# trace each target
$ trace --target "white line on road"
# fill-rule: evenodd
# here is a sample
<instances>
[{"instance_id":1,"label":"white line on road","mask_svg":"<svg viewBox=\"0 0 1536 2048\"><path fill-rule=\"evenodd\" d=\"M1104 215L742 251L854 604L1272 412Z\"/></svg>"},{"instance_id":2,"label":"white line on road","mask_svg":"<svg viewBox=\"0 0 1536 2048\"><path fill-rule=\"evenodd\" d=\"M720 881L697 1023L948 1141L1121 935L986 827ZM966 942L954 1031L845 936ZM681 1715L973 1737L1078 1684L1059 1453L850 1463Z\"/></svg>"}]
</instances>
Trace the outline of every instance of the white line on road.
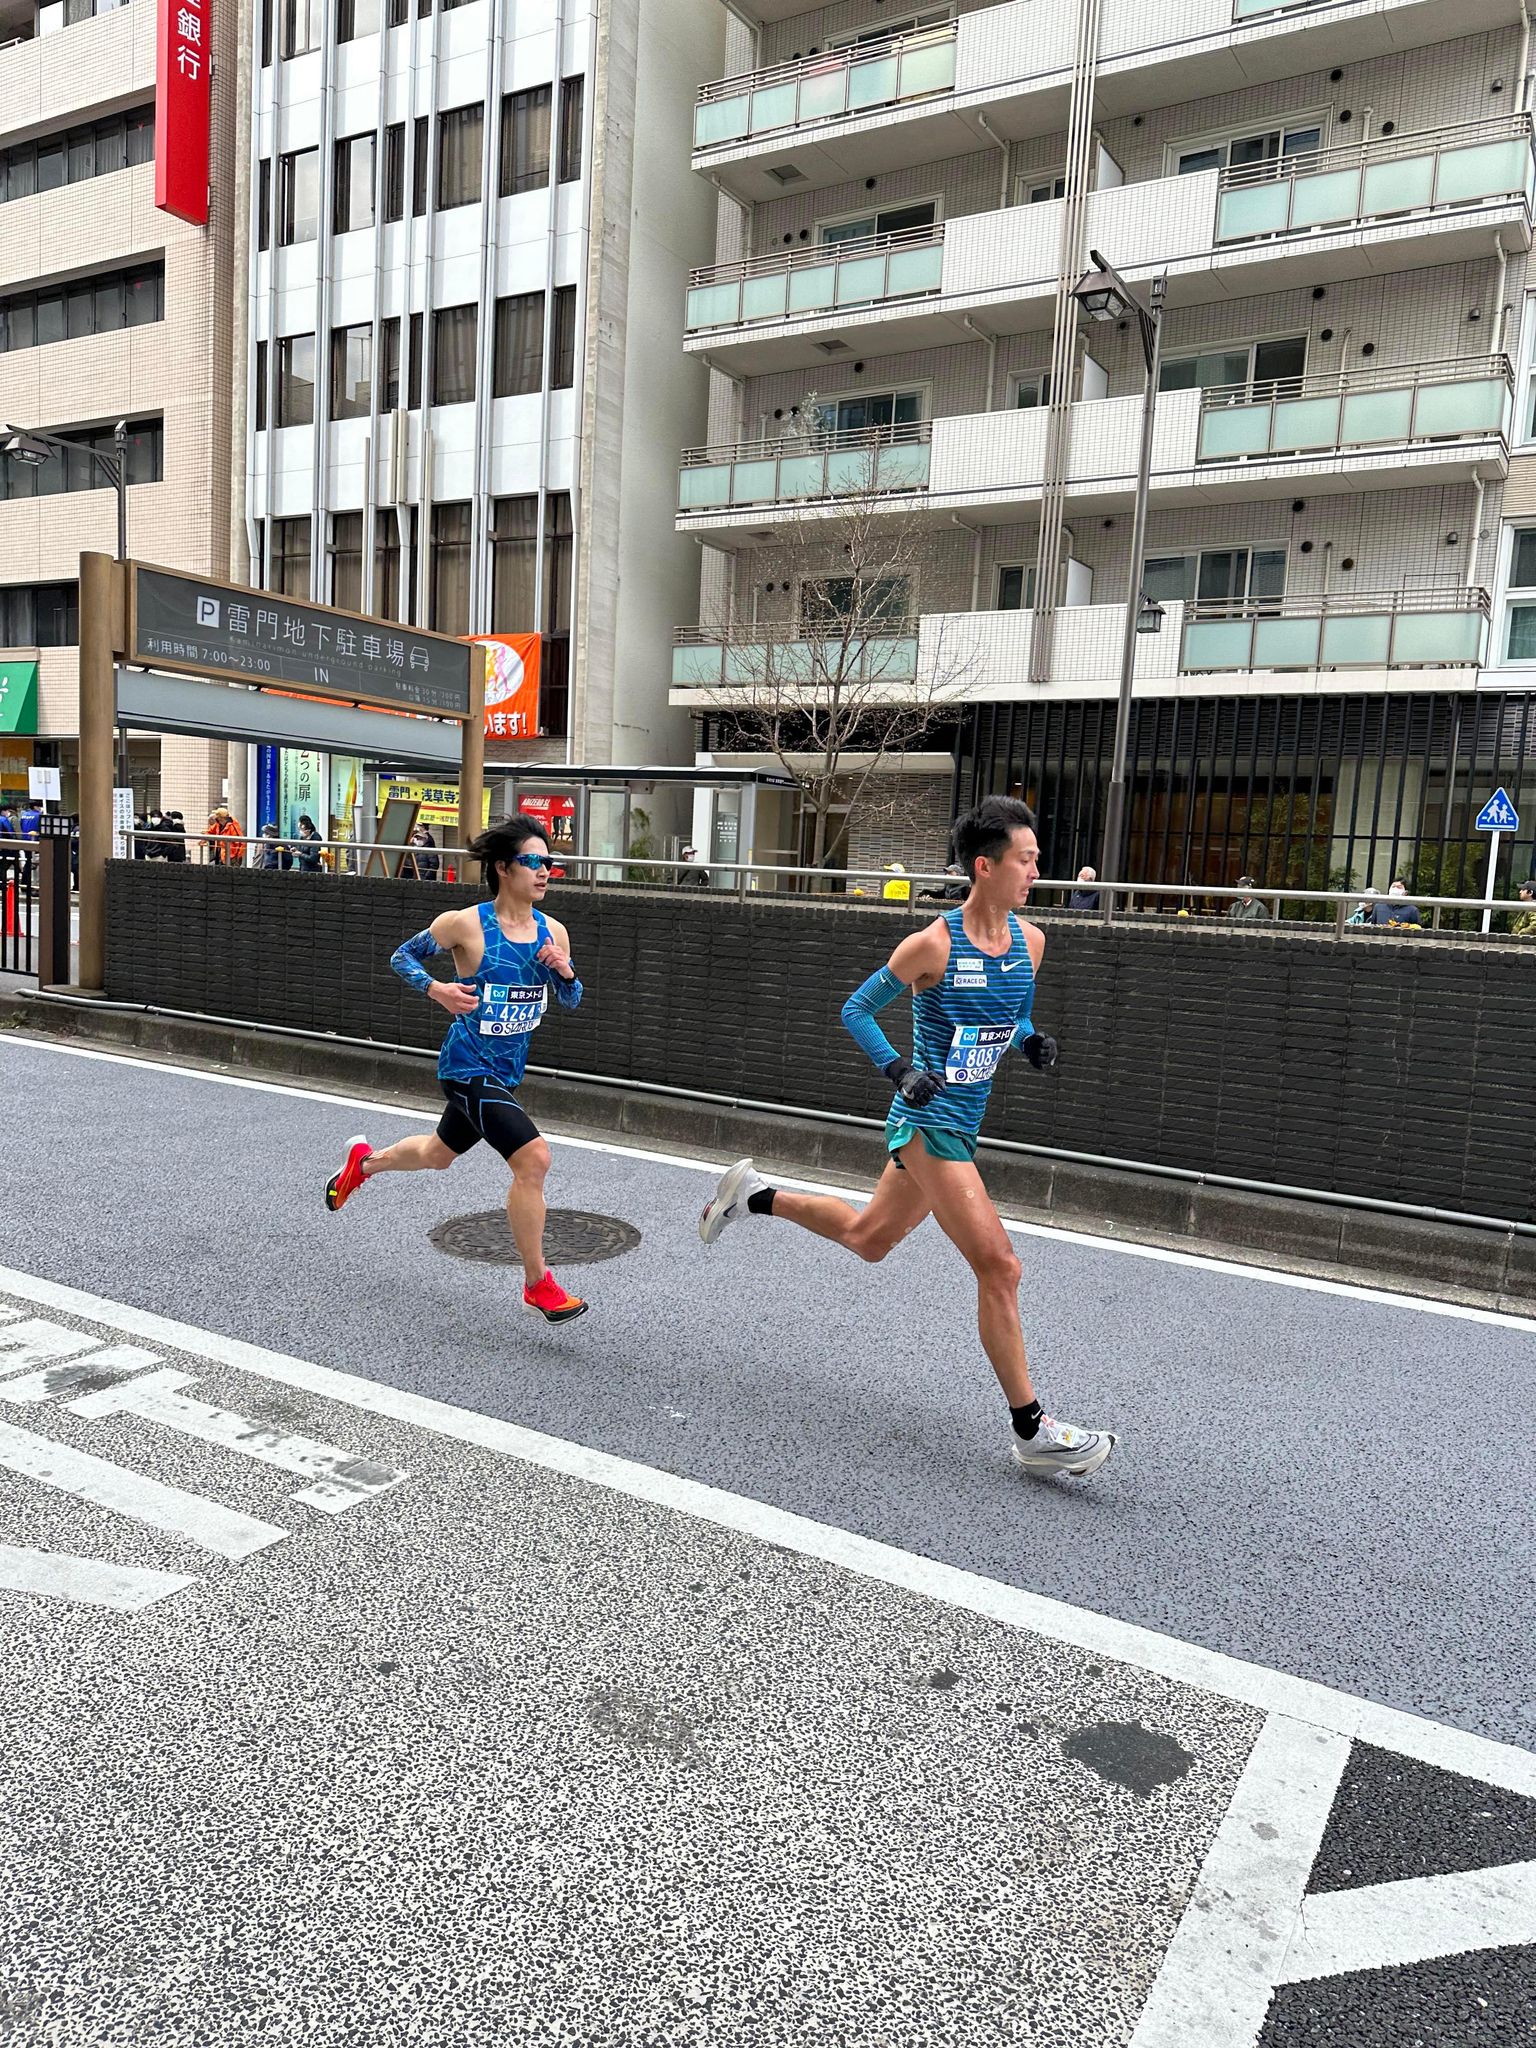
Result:
<instances>
[{"instance_id":1,"label":"white line on road","mask_svg":"<svg viewBox=\"0 0 1536 2048\"><path fill-rule=\"evenodd\" d=\"M109 1377L133 1374L162 1362L159 1354L131 1345L120 1345L97 1350L13 1379L0 1381L0 1400L16 1405L36 1405L54 1398L57 1394L77 1388L100 1375Z\"/></svg>"},{"instance_id":2,"label":"white line on road","mask_svg":"<svg viewBox=\"0 0 1536 2048\"><path fill-rule=\"evenodd\" d=\"M486 1449L739 1532L1026 1632L1162 1675L1176 1683L1354 1738L1520 1793L1536 1796L1536 1754L1440 1724L1293 1675L1255 1665L1145 1628L1003 1584L747 1498L435 1400L337 1371L0 1266L0 1292L340 1403Z\"/></svg>"},{"instance_id":3,"label":"white line on road","mask_svg":"<svg viewBox=\"0 0 1536 2048\"><path fill-rule=\"evenodd\" d=\"M1474 1950L1536 1943L1536 1862L1529 1862L1416 1878L1309 1896L1302 1902L1301 1923L1277 1982L1298 1982L1380 1968L1399 1967Z\"/></svg>"},{"instance_id":4,"label":"white line on road","mask_svg":"<svg viewBox=\"0 0 1536 2048\"><path fill-rule=\"evenodd\" d=\"M1019 1235L1076 1245L1091 1250L1198 1269L1238 1280L1335 1296L1375 1306L1479 1323L1536 1337L1536 1318L1399 1293L1166 1247L1098 1236L1076 1230L1003 1217L1005 1228ZM415 1108L385 1099L354 1096L188 1067L174 1063L7 1033L3 1044L70 1057L118 1064L210 1083L435 1124L442 1112ZM717 1176L723 1163L597 1139L547 1133L550 1143ZM777 1174L777 1185L850 1199L850 1188Z\"/></svg>"},{"instance_id":5,"label":"white line on road","mask_svg":"<svg viewBox=\"0 0 1536 2048\"><path fill-rule=\"evenodd\" d=\"M0 1331L0 1374L9 1374L72 1357L96 1346L97 1340L82 1333L69 1331L39 1318L10 1323Z\"/></svg>"},{"instance_id":6,"label":"white line on road","mask_svg":"<svg viewBox=\"0 0 1536 2048\"><path fill-rule=\"evenodd\" d=\"M195 1578L149 1568L122 1565L103 1560L40 1551L0 1544L0 1589L55 1598L125 1612L139 1611L196 1583Z\"/></svg>"},{"instance_id":7,"label":"white line on road","mask_svg":"<svg viewBox=\"0 0 1536 2048\"><path fill-rule=\"evenodd\" d=\"M58 1489L84 1501L182 1537L217 1555L238 1560L285 1539L289 1531L0 1421L0 1466Z\"/></svg>"}]
</instances>

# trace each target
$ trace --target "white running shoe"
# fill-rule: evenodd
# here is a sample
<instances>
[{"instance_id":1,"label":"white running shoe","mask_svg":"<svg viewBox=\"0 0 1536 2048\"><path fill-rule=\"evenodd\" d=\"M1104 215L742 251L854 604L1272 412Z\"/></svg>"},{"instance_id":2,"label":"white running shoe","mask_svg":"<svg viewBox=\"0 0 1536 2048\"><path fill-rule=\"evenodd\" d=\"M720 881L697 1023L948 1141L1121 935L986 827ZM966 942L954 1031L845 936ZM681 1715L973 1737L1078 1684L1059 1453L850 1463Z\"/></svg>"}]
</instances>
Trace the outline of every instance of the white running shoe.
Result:
<instances>
[{"instance_id":1,"label":"white running shoe","mask_svg":"<svg viewBox=\"0 0 1536 2048\"><path fill-rule=\"evenodd\" d=\"M1118 1440L1113 1433L1075 1428L1043 1415L1035 1438L1025 1440L1010 1426L1011 1453L1014 1462L1023 1470L1036 1474L1061 1473L1076 1477L1087 1477L1103 1466Z\"/></svg>"},{"instance_id":2,"label":"white running shoe","mask_svg":"<svg viewBox=\"0 0 1536 2048\"><path fill-rule=\"evenodd\" d=\"M749 1213L747 1203L752 1194L771 1185L755 1169L751 1159L746 1157L727 1170L718 1183L716 1191L702 1212L698 1228L700 1237L705 1244L713 1244L727 1225L743 1218Z\"/></svg>"}]
</instances>

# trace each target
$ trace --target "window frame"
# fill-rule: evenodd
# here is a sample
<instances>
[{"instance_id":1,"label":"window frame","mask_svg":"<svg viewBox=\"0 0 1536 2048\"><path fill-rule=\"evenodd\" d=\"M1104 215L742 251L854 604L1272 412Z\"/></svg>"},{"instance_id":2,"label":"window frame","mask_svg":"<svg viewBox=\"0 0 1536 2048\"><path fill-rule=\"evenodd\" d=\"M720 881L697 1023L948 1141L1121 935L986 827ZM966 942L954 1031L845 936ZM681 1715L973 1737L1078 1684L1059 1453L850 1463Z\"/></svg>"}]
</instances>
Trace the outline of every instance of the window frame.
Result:
<instances>
[{"instance_id":1,"label":"window frame","mask_svg":"<svg viewBox=\"0 0 1536 2048\"><path fill-rule=\"evenodd\" d=\"M274 370L273 418L275 427L279 430L292 427L312 428L315 423L316 336L313 331L302 331L278 338L274 352ZM309 410L307 418L289 418L287 402L290 391L298 389L306 380L302 378L295 380L293 373L293 345L307 343L309 347Z\"/></svg>"},{"instance_id":2,"label":"window frame","mask_svg":"<svg viewBox=\"0 0 1536 2048\"><path fill-rule=\"evenodd\" d=\"M1513 580L1516 554L1521 536L1530 534L1536 542L1536 520L1517 518L1507 522L1500 549L1497 614L1498 630L1495 642L1498 667L1522 670L1536 668L1536 650L1529 656L1515 655L1509 650L1510 632L1516 613L1530 611L1536 614L1536 582L1517 585Z\"/></svg>"},{"instance_id":3,"label":"window frame","mask_svg":"<svg viewBox=\"0 0 1536 2048\"><path fill-rule=\"evenodd\" d=\"M432 181L435 210L440 213L479 203L483 196L485 183L485 103L480 100L439 110L437 117L438 130L435 175ZM470 165L459 163L461 131L466 131L478 125L479 141L473 177L469 178ZM449 197L445 191L445 176L450 167L465 176L467 182L454 188L459 196ZM476 116L476 121L463 120L467 116Z\"/></svg>"},{"instance_id":4,"label":"window frame","mask_svg":"<svg viewBox=\"0 0 1536 2048\"><path fill-rule=\"evenodd\" d=\"M506 294L495 301L492 365L493 379L492 394L494 398L513 398L538 394L544 390L545 355L545 292L541 288L528 292ZM536 347L531 351L520 349L513 358L506 331L512 323L511 308L527 304L532 313ZM533 382L518 382L513 378L503 379L503 370L512 360L533 365Z\"/></svg>"},{"instance_id":5,"label":"window frame","mask_svg":"<svg viewBox=\"0 0 1536 2048\"><path fill-rule=\"evenodd\" d=\"M277 196L275 239L278 247L305 246L319 239L321 220L321 175L318 144L307 148L283 153L278 159ZM314 181L313 231L305 236L294 232L299 219L295 210L300 162L305 159L312 160Z\"/></svg>"},{"instance_id":6,"label":"window frame","mask_svg":"<svg viewBox=\"0 0 1536 2048\"><path fill-rule=\"evenodd\" d=\"M553 101L554 85L549 82L502 94L498 138L497 197L508 198L547 188L554 168L555 116ZM524 115L542 103L544 122L542 174L528 170L519 175L515 170L520 104Z\"/></svg>"},{"instance_id":7,"label":"window frame","mask_svg":"<svg viewBox=\"0 0 1536 2048\"><path fill-rule=\"evenodd\" d=\"M922 194L899 202L880 202L875 205L846 210L833 216L819 217L811 224L814 246L836 248L864 238L846 237L844 243L826 243L825 238L826 230L853 223L873 215L877 223L882 213L896 212L926 205L933 207L933 218L929 228L942 226L944 219L942 192ZM892 232L912 232L916 230L884 230L877 225L870 232L870 239Z\"/></svg>"},{"instance_id":8,"label":"window frame","mask_svg":"<svg viewBox=\"0 0 1536 2048\"><path fill-rule=\"evenodd\" d=\"M1164 144L1164 176L1197 175L1202 173L1179 173L1179 159L1184 156L1214 149L1224 151L1222 164L1214 167L1218 173L1230 167L1230 145L1261 134L1278 133L1283 145L1275 161L1284 160L1283 141L1287 131L1313 127L1319 131L1318 150L1327 150L1331 145L1333 110L1332 105L1314 106L1288 114L1263 116L1173 138ZM1299 155L1312 152L1294 152Z\"/></svg>"}]
</instances>

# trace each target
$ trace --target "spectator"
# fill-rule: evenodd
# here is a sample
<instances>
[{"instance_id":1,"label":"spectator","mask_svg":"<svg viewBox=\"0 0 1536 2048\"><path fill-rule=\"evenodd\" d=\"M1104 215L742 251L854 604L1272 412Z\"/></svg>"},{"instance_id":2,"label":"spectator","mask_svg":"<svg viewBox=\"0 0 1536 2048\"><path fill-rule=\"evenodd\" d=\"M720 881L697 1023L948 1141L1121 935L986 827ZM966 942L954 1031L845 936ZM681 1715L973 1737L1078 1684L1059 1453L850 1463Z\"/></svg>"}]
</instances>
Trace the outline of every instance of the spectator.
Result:
<instances>
[{"instance_id":1,"label":"spectator","mask_svg":"<svg viewBox=\"0 0 1536 2048\"><path fill-rule=\"evenodd\" d=\"M214 809L207 823L207 858L212 864L241 866L244 856L244 840L242 828L225 803L221 802Z\"/></svg>"},{"instance_id":2,"label":"spectator","mask_svg":"<svg viewBox=\"0 0 1536 2048\"><path fill-rule=\"evenodd\" d=\"M1373 926L1395 928L1419 927L1422 923L1419 907L1407 898L1406 882L1394 878L1386 898L1378 898L1372 907L1370 921Z\"/></svg>"},{"instance_id":3,"label":"spectator","mask_svg":"<svg viewBox=\"0 0 1536 2048\"><path fill-rule=\"evenodd\" d=\"M317 873L322 869L323 843L314 820L307 814L301 814L298 820L298 839L292 850L294 867L298 872Z\"/></svg>"},{"instance_id":4,"label":"spectator","mask_svg":"<svg viewBox=\"0 0 1536 2048\"><path fill-rule=\"evenodd\" d=\"M1520 884L1518 893L1523 908L1511 917L1510 930L1513 935L1521 937L1536 937L1536 878L1529 878Z\"/></svg>"},{"instance_id":5,"label":"spectator","mask_svg":"<svg viewBox=\"0 0 1536 2048\"><path fill-rule=\"evenodd\" d=\"M952 861L946 865L944 872L948 879L942 887L921 891L921 900L933 900L953 902L964 902L969 894L970 882L963 865Z\"/></svg>"},{"instance_id":6,"label":"spectator","mask_svg":"<svg viewBox=\"0 0 1536 2048\"><path fill-rule=\"evenodd\" d=\"M1359 904L1346 921L1347 925L1359 927L1370 923L1373 902L1379 897L1379 892L1373 887L1367 886Z\"/></svg>"},{"instance_id":7,"label":"spectator","mask_svg":"<svg viewBox=\"0 0 1536 2048\"><path fill-rule=\"evenodd\" d=\"M133 821L133 859L142 860L149 858L149 848L144 835L147 828L147 817L143 814L135 813Z\"/></svg>"},{"instance_id":8,"label":"spectator","mask_svg":"<svg viewBox=\"0 0 1536 2048\"><path fill-rule=\"evenodd\" d=\"M24 840L38 840L41 835L41 822L43 814L41 807L35 800L30 800L21 811L19 821L19 837Z\"/></svg>"},{"instance_id":9,"label":"spectator","mask_svg":"<svg viewBox=\"0 0 1536 2048\"><path fill-rule=\"evenodd\" d=\"M1096 869L1086 864L1079 871L1076 879L1079 886L1070 893L1067 906L1073 911L1094 911L1099 908L1100 892L1096 889L1082 886L1096 881Z\"/></svg>"},{"instance_id":10,"label":"spectator","mask_svg":"<svg viewBox=\"0 0 1536 2048\"><path fill-rule=\"evenodd\" d=\"M167 836L162 849L162 857L168 862L185 864L187 858L186 841L186 829L183 814L178 810L163 813L163 828Z\"/></svg>"},{"instance_id":11,"label":"spectator","mask_svg":"<svg viewBox=\"0 0 1536 2048\"><path fill-rule=\"evenodd\" d=\"M679 886L700 887L708 888L709 884L709 871L701 864L698 849L690 844L682 849L682 865L677 878Z\"/></svg>"},{"instance_id":12,"label":"spectator","mask_svg":"<svg viewBox=\"0 0 1536 2048\"><path fill-rule=\"evenodd\" d=\"M1258 898L1246 892L1230 905L1228 918L1240 921L1267 921L1270 916L1269 910ZM1243 891L1251 891L1255 885L1253 876L1241 876L1236 886Z\"/></svg>"},{"instance_id":13,"label":"spectator","mask_svg":"<svg viewBox=\"0 0 1536 2048\"><path fill-rule=\"evenodd\" d=\"M165 843L162 837L165 827L165 817L159 806L153 806L147 814L143 828L147 836L143 844L144 857L150 859L164 859L166 852Z\"/></svg>"},{"instance_id":14,"label":"spectator","mask_svg":"<svg viewBox=\"0 0 1536 2048\"><path fill-rule=\"evenodd\" d=\"M251 863L254 868L267 871L287 870L291 865L292 856L287 846L279 840L277 823L270 822L263 826L259 838L252 848Z\"/></svg>"},{"instance_id":15,"label":"spectator","mask_svg":"<svg viewBox=\"0 0 1536 2048\"><path fill-rule=\"evenodd\" d=\"M402 872L424 881L438 880L441 862L435 850L437 843L429 827L419 823L410 834L408 843L413 850L402 863Z\"/></svg>"},{"instance_id":16,"label":"spectator","mask_svg":"<svg viewBox=\"0 0 1536 2048\"><path fill-rule=\"evenodd\" d=\"M0 806L0 839L15 840L19 838L19 833L14 806L10 805Z\"/></svg>"},{"instance_id":17,"label":"spectator","mask_svg":"<svg viewBox=\"0 0 1536 2048\"><path fill-rule=\"evenodd\" d=\"M893 862L886 865L884 872L893 878L884 884L881 891L883 900L910 903L912 895L911 883L906 878L906 871L902 863Z\"/></svg>"}]
</instances>

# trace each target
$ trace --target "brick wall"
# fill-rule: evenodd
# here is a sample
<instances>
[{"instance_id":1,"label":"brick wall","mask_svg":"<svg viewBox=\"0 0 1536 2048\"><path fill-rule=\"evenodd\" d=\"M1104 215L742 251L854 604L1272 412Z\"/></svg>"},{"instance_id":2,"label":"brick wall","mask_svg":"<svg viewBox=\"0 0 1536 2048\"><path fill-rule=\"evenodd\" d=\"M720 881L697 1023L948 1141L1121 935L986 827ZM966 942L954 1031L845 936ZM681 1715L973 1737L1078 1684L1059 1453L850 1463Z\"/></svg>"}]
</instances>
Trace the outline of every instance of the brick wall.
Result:
<instances>
[{"instance_id":1,"label":"brick wall","mask_svg":"<svg viewBox=\"0 0 1536 2048\"><path fill-rule=\"evenodd\" d=\"M994 1090L988 1134L1043 1146L1527 1221L1536 1220L1536 1092L1530 1084L1527 1022L1536 993L1536 951L1513 943L1416 942L1302 932L1141 929L1058 920L1052 925L1037 1012L1064 1047L1059 1075L1047 1080L1013 1059ZM553 1011L537 1042L538 1063L576 1072L879 1117L889 1095L838 1024L842 996L887 954L908 921L876 908L739 903L706 895L571 891L561 902L590 998L575 1015ZM388 971L393 946L466 893L426 884L113 863L109 869L107 986L111 998L424 1048L438 1043L445 1019ZM891 1036L908 1044L906 1014L894 1010Z\"/></svg>"}]
</instances>

